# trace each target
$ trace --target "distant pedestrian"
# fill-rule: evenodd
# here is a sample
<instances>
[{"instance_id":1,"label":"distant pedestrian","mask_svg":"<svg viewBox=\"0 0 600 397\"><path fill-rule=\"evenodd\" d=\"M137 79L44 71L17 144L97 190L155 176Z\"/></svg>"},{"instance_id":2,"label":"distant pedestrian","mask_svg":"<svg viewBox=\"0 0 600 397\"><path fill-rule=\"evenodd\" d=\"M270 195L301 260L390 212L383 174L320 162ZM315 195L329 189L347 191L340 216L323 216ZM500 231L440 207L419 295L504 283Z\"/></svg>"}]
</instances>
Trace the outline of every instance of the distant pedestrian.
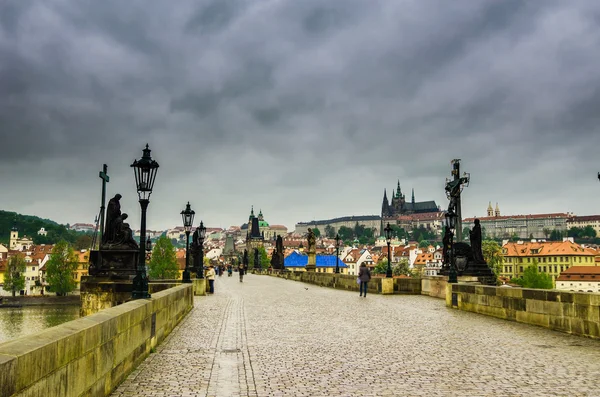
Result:
<instances>
[{"instance_id":1,"label":"distant pedestrian","mask_svg":"<svg viewBox=\"0 0 600 397\"><path fill-rule=\"evenodd\" d=\"M240 263L238 269L239 277L239 281L242 282L243 282L243 278L245 270L245 267L243 263Z\"/></svg>"},{"instance_id":2,"label":"distant pedestrian","mask_svg":"<svg viewBox=\"0 0 600 397\"><path fill-rule=\"evenodd\" d=\"M213 265L210 265L208 270L207 271L206 278L208 279L209 283L209 293L212 294L214 293L214 286L215 276L216 274Z\"/></svg>"},{"instance_id":3,"label":"distant pedestrian","mask_svg":"<svg viewBox=\"0 0 600 397\"><path fill-rule=\"evenodd\" d=\"M368 284L371 278L371 273L367 266L365 262L364 262L360 265L359 270L359 272L358 277L360 281L360 296L362 296L366 297L367 294Z\"/></svg>"}]
</instances>

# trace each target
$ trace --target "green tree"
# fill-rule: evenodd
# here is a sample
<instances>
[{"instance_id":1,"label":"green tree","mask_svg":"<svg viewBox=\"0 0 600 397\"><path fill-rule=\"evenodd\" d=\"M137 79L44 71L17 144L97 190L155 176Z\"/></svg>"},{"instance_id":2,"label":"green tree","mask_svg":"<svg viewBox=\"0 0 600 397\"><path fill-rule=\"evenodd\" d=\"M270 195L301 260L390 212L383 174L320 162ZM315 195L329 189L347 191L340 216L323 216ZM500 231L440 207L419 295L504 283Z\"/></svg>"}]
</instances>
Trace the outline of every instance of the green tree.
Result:
<instances>
[{"instance_id":1,"label":"green tree","mask_svg":"<svg viewBox=\"0 0 600 397\"><path fill-rule=\"evenodd\" d=\"M569 237L578 238L583 237L584 231L584 229L579 227L571 227L567 232L567 236Z\"/></svg>"},{"instance_id":2,"label":"green tree","mask_svg":"<svg viewBox=\"0 0 600 397\"><path fill-rule=\"evenodd\" d=\"M74 278L74 273L76 272L78 264L78 258L73 249L68 242L63 240L54 245L48 261L46 264L46 280L48 283L48 290L55 293L59 296L66 295L71 292L76 288L76 282Z\"/></svg>"},{"instance_id":3,"label":"green tree","mask_svg":"<svg viewBox=\"0 0 600 397\"><path fill-rule=\"evenodd\" d=\"M154 279L175 279L179 278L179 268L176 256L176 251L171 240L166 237L160 236L154 245L152 252L152 256L148 266L149 272L149 278Z\"/></svg>"},{"instance_id":4,"label":"green tree","mask_svg":"<svg viewBox=\"0 0 600 397\"><path fill-rule=\"evenodd\" d=\"M591 239L596 238L596 232L594 228L590 225L586 225L584 229L583 228L582 237Z\"/></svg>"},{"instance_id":5,"label":"green tree","mask_svg":"<svg viewBox=\"0 0 600 397\"><path fill-rule=\"evenodd\" d=\"M546 239L550 236L552 231L548 228L543 228L543 233Z\"/></svg>"},{"instance_id":6,"label":"green tree","mask_svg":"<svg viewBox=\"0 0 600 397\"><path fill-rule=\"evenodd\" d=\"M387 257L384 257L377 263L373 270L373 273L376 274L386 274L387 270L387 264L388 262Z\"/></svg>"},{"instance_id":7,"label":"green tree","mask_svg":"<svg viewBox=\"0 0 600 397\"><path fill-rule=\"evenodd\" d=\"M354 235L354 231L351 229L345 226L341 226L338 231L338 233L340 237L343 241L349 241L353 240Z\"/></svg>"},{"instance_id":8,"label":"green tree","mask_svg":"<svg viewBox=\"0 0 600 397\"><path fill-rule=\"evenodd\" d=\"M24 274L26 270L26 263L24 258L20 255L15 255L10 257L8 261L7 268L5 272L3 289L8 292L12 292L12 296L14 297L17 291L23 290L25 286L25 278Z\"/></svg>"},{"instance_id":9,"label":"green tree","mask_svg":"<svg viewBox=\"0 0 600 397\"><path fill-rule=\"evenodd\" d=\"M409 263L407 258L402 258L399 262L395 263L392 264L392 271L394 276L407 275L412 276L413 274L409 266Z\"/></svg>"},{"instance_id":10,"label":"green tree","mask_svg":"<svg viewBox=\"0 0 600 397\"><path fill-rule=\"evenodd\" d=\"M511 282L520 285L524 288L547 289L553 289L553 282L551 277L547 274L539 272L538 267L539 263L534 259L532 264L527 267L524 272L522 278L512 279Z\"/></svg>"},{"instance_id":11,"label":"green tree","mask_svg":"<svg viewBox=\"0 0 600 397\"><path fill-rule=\"evenodd\" d=\"M421 242L419 242L419 248L426 248L430 246L428 245L431 245L429 241L427 240L421 240Z\"/></svg>"},{"instance_id":12,"label":"green tree","mask_svg":"<svg viewBox=\"0 0 600 397\"><path fill-rule=\"evenodd\" d=\"M270 261L267 254L266 250L263 246L259 246L258 248L259 256L259 262L260 260L259 266L255 266L255 256L253 251L248 253L249 267L250 269L257 268L267 269L270 265Z\"/></svg>"},{"instance_id":13,"label":"green tree","mask_svg":"<svg viewBox=\"0 0 600 397\"><path fill-rule=\"evenodd\" d=\"M75 250L89 249L91 248L92 240L92 236L89 234L83 234L78 237L77 238L73 246Z\"/></svg>"},{"instance_id":14,"label":"green tree","mask_svg":"<svg viewBox=\"0 0 600 397\"><path fill-rule=\"evenodd\" d=\"M328 225L324 227L325 236L328 238L335 238L335 230L332 226Z\"/></svg>"},{"instance_id":15,"label":"green tree","mask_svg":"<svg viewBox=\"0 0 600 397\"><path fill-rule=\"evenodd\" d=\"M487 263L490 268L492 269L496 276L499 276L502 269L503 260L502 249L500 245L496 241L492 240L482 240L482 250L483 256Z\"/></svg>"},{"instance_id":16,"label":"green tree","mask_svg":"<svg viewBox=\"0 0 600 397\"><path fill-rule=\"evenodd\" d=\"M562 241L563 236L563 232L559 230L554 229L550 234L550 238L549 236L550 241Z\"/></svg>"},{"instance_id":17,"label":"green tree","mask_svg":"<svg viewBox=\"0 0 600 397\"><path fill-rule=\"evenodd\" d=\"M320 230L316 227L312 229L314 234L316 238L318 238L322 235L321 234Z\"/></svg>"}]
</instances>

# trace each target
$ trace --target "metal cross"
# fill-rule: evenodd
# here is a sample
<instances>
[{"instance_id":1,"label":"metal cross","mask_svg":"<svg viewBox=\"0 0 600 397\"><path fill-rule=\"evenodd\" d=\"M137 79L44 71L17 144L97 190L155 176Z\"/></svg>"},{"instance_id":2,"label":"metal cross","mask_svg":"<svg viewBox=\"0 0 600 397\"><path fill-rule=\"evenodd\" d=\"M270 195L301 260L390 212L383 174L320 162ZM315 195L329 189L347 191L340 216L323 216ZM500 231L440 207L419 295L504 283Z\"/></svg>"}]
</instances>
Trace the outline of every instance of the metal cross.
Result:
<instances>
[{"instance_id":1,"label":"metal cross","mask_svg":"<svg viewBox=\"0 0 600 397\"><path fill-rule=\"evenodd\" d=\"M103 170L99 172L99 176L102 180L102 196L101 200L100 223L100 245L102 242L104 228L105 206L106 189L106 185L109 181L109 177L107 174L107 166L105 163L103 166Z\"/></svg>"}]
</instances>

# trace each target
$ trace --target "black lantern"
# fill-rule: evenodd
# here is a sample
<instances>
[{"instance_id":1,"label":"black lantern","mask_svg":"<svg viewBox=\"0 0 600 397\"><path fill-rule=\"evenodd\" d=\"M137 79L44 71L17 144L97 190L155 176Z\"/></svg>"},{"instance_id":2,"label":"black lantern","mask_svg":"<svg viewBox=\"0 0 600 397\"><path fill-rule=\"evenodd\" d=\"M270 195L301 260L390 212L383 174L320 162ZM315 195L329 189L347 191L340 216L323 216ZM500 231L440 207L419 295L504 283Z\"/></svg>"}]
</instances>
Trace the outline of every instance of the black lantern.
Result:
<instances>
[{"instance_id":1,"label":"black lantern","mask_svg":"<svg viewBox=\"0 0 600 397\"><path fill-rule=\"evenodd\" d=\"M188 202L185 209L180 213L182 217L185 232L186 236L186 261L182 279L182 283L191 283L191 280L189 266L189 237L191 230L195 213L191 208L189 202Z\"/></svg>"},{"instance_id":2,"label":"black lantern","mask_svg":"<svg viewBox=\"0 0 600 397\"><path fill-rule=\"evenodd\" d=\"M206 229L204 225L203 226L203 221L201 221L199 227L197 228L198 234L200 259L197 263L198 268L196 269L197 277L198 278L203 279L204 277L203 253L203 244L206 234Z\"/></svg>"},{"instance_id":3,"label":"black lantern","mask_svg":"<svg viewBox=\"0 0 600 397\"><path fill-rule=\"evenodd\" d=\"M387 225L385 229L384 229L387 242L388 252L388 262L386 272L386 278L392 278L393 276L391 266L391 247L392 229L389 223L387 223Z\"/></svg>"},{"instance_id":4,"label":"black lantern","mask_svg":"<svg viewBox=\"0 0 600 397\"><path fill-rule=\"evenodd\" d=\"M340 239L339 234L336 234L335 240L336 242L336 266L335 273L340 273L339 262L339 255Z\"/></svg>"},{"instance_id":5,"label":"black lantern","mask_svg":"<svg viewBox=\"0 0 600 397\"><path fill-rule=\"evenodd\" d=\"M152 242L149 236L148 237L146 241L146 252L150 253L152 250Z\"/></svg>"},{"instance_id":6,"label":"black lantern","mask_svg":"<svg viewBox=\"0 0 600 397\"><path fill-rule=\"evenodd\" d=\"M148 281L145 268L145 247L143 242L146 241L146 213L149 202L149 198L152 192L157 171L159 164L151 158L150 153L151 151L147 143L145 150L143 148L143 157L139 160L135 160L131 166L133 168L141 211L140 246L139 259L133 283L132 299L146 298L150 298L148 291Z\"/></svg>"}]
</instances>

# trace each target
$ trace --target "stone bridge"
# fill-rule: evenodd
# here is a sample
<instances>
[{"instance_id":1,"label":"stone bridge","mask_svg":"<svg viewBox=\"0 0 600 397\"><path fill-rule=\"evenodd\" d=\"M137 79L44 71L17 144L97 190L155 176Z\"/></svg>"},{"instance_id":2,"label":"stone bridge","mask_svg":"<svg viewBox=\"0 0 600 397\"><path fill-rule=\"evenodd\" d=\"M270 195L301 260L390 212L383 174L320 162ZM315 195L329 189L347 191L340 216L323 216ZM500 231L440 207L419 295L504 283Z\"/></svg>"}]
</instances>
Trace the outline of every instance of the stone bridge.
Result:
<instances>
[{"instance_id":1,"label":"stone bridge","mask_svg":"<svg viewBox=\"0 0 600 397\"><path fill-rule=\"evenodd\" d=\"M166 340L114 391L113 396L452 396L600 396L600 341L448 308L443 300L424 296L371 294L366 298L359 297L358 293L331 289L267 276L247 275L241 284L235 274L231 278L224 276L215 280L215 295L195 297L194 308Z\"/></svg>"}]
</instances>

